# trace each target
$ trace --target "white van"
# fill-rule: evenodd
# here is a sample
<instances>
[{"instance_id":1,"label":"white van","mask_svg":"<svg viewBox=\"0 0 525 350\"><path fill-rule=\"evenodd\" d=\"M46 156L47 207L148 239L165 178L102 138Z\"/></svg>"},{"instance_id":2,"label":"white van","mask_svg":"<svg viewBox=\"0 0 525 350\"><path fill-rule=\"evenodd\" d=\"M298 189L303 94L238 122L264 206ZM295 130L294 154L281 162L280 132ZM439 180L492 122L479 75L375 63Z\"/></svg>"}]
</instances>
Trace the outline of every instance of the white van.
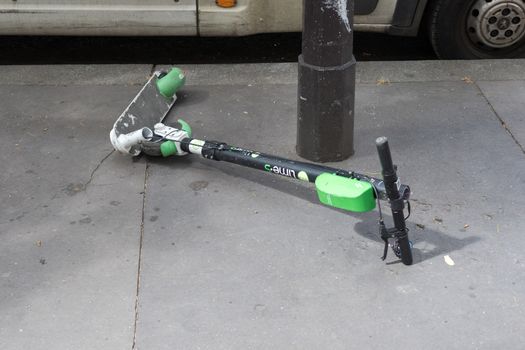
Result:
<instances>
[{"instance_id":1,"label":"white van","mask_svg":"<svg viewBox=\"0 0 525 350\"><path fill-rule=\"evenodd\" d=\"M0 35L93 35L158 36L240 36L258 33L301 31L302 0L0 0ZM427 33L438 56L442 58L491 58L523 56L525 48L525 0L355 0L355 30L372 31L404 36L413 36L423 31ZM346 0L321 0L337 2Z\"/></svg>"}]
</instances>

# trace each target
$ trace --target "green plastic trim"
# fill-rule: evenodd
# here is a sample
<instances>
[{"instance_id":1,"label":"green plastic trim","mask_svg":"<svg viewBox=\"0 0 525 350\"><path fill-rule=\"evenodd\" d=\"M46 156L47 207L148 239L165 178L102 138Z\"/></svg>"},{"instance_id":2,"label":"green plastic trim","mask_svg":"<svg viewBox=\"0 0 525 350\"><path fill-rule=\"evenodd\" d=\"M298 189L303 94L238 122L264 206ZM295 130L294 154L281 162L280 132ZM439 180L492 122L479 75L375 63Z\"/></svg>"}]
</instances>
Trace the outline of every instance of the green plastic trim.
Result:
<instances>
[{"instance_id":1,"label":"green plastic trim","mask_svg":"<svg viewBox=\"0 0 525 350\"><path fill-rule=\"evenodd\" d=\"M188 123L181 119L179 119L178 122L181 125L181 129L187 133L190 138L192 137L192 129L190 125Z\"/></svg>"},{"instance_id":2,"label":"green plastic trim","mask_svg":"<svg viewBox=\"0 0 525 350\"><path fill-rule=\"evenodd\" d=\"M315 183L319 199L321 203L337 208L354 212L365 212L372 211L376 206L376 202L372 185L370 183L327 173L323 173L317 177Z\"/></svg>"},{"instance_id":3,"label":"green plastic trim","mask_svg":"<svg viewBox=\"0 0 525 350\"><path fill-rule=\"evenodd\" d=\"M167 141L163 143L162 143L160 147L160 150L163 157L167 157L178 154L177 153L177 148L174 142L172 141Z\"/></svg>"},{"instance_id":4,"label":"green plastic trim","mask_svg":"<svg viewBox=\"0 0 525 350\"><path fill-rule=\"evenodd\" d=\"M186 78L184 74L181 69L174 67L164 76L156 81L157 87L161 95L167 98L172 98L175 94L185 83Z\"/></svg>"}]
</instances>

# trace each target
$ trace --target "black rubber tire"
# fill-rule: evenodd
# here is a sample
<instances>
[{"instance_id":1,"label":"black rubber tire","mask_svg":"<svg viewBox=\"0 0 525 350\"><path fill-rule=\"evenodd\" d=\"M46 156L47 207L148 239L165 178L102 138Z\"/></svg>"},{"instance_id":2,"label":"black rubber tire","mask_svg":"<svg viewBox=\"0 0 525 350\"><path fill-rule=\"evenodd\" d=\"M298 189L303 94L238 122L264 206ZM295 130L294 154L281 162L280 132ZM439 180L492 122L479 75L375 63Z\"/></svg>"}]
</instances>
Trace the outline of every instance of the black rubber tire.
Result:
<instances>
[{"instance_id":1,"label":"black rubber tire","mask_svg":"<svg viewBox=\"0 0 525 350\"><path fill-rule=\"evenodd\" d=\"M160 148L160 143L158 142L154 142L146 141L141 144L141 151L145 154L149 156L162 156L162 154Z\"/></svg>"},{"instance_id":2,"label":"black rubber tire","mask_svg":"<svg viewBox=\"0 0 525 350\"><path fill-rule=\"evenodd\" d=\"M512 58L525 57L525 38L513 45L506 48L496 49L473 42L467 33L466 26L466 22L469 15L469 11L476 0L431 0L427 9L427 27L432 45L438 57L442 59L478 59L501 58Z\"/></svg>"},{"instance_id":3,"label":"black rubber tire","mask_svg":"<svg viewBox=\"0 0 525 350\"><path fill-rule=\"evenodd\" d=\"M412 251L408 237L404 237L406 238L399 239L398 244L400 249L401 257L401 261L406 265L411 265L413 264L413 260Z\"/></svg>"}]
</instances>

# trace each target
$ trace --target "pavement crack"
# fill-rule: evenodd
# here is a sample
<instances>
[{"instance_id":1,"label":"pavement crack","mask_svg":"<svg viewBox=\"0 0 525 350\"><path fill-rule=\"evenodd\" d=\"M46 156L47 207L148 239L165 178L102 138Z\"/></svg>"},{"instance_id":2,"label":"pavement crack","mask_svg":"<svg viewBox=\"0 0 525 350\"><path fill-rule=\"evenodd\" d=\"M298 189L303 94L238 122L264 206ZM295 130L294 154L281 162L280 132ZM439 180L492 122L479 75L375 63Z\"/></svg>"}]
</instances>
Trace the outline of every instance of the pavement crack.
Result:
<instances>
[{"instance_id":1,"label":"pavement crack","mask_svg":"<svg viewBox=\"0 0 525 350\"><path fill-rule=\"evenodd\" d=\"M496 110L495 108L490 101L483 92L479 85L478 86L477 82L473 81L474 84L479 92L483 97L496 117L497 117L502 126L510 136L512 139L525 155L525 148L518 140L507 125L505 121L499 114Z\"/></svg>"},{"instance_id":2,"label":"pavement crack","mask_svg":"<svg viewBox=\"0 0 525 350\"><path fill-rule=\"evenodd\" d=\"M85 191L87 188L91 183L93 179L95 174L104 162L113 154L115 150L113 148L107 155L103 157L92 171L90 175L90 177L87 182L83 184L82 190Z\"/></svg>"},{"instance_id":3,"label":"pavement crack","mask_svg":"<svg viewBox=\"0 0 525 350\"><path fill-rule=\"evenodd\" d=\"M144 180L142 203L141 222L140 227L139 250L138 254L137 275L136 289L134 311L133 339L132 346L132 350L136 350L136 342L137 328L139 313L139 305L140 283L141 276L142 258L142 253L144 233L145 211L146 204L147 186L149 174L149 165L147 162L145 171Z\"/></svg>"}]
</instances>

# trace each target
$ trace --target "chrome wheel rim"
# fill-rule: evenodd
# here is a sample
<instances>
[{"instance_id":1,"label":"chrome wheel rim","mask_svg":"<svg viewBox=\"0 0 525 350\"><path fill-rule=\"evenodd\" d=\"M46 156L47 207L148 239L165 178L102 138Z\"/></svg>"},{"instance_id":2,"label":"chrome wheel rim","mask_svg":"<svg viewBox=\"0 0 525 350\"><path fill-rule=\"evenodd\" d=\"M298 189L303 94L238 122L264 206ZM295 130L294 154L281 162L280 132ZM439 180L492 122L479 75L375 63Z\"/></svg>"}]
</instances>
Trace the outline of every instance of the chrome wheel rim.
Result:
<instances>
[{"instance_id":1,"label":"chrome wheel rim","mask_svg":"<svg viewBox=\"0 0 525 350\"><path fill-rule=\"evenodd\" d=\"M522 39L525 35L525 2L521 0L476 0L469 11L466 27L467 32L471 40L475 43L487 46L493 48L503 48L511 46Z\"/></svg>"}]
</instances>

